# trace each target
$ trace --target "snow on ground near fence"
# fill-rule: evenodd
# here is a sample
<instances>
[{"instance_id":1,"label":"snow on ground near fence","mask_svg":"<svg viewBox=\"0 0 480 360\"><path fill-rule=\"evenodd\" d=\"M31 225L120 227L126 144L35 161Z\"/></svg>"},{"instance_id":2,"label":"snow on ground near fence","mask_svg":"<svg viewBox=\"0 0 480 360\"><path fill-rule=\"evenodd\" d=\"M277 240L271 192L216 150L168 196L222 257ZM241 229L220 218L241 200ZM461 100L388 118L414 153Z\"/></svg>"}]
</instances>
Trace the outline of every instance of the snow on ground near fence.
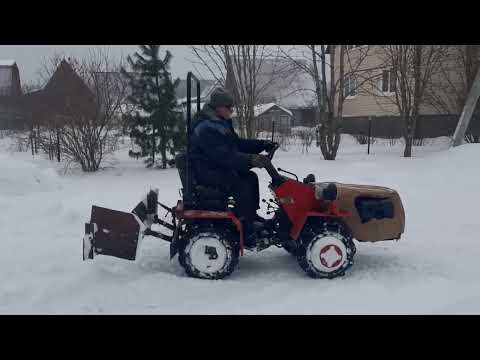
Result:
<instances>
[{"instance_id":1,"label":"snow on ground near fence","mask_svg":"<svg viewBox=\"0 0 480 360\"><path fill-rule=\"evenodd\" d=\"M467 145L447 151L448 139L435 139L422 148L414 148L414 159L403 159L401 145L390 147L380 142L372 145L372 155L366 156L366 146L357 145L351 137L344 137L338 159L330 162L320 160L318 149L304 156L297 150L279 152L274 164L297 173L302 178L311 172L321 181L335 181L388 186L398 190L404 202L406 214L406 233L399 242L359 243L354 266L344 278L330 280L315 280L307 277L293 258L281 249L273 248L256 254L247 252L231 278L221 281L207 281L188 278L176 260L169 262L169 244L153 238L145 238L140 258L135 262L99 256L92 262L82 262L82 241L84 222L89 221L91 204L129 211L151 186L159 188L161 202L176 204L180 182L176 170L146 170L141 162L129 158L125 149L116 154L117 165L94 174L83 174L75 170L65 175L57 164L28 153L7 152L6 139L1 140L0 165L0 313L5 314L150 314L383 314L387 313L408 314L480 313L478 215L480 171L477 164L480 153L480 145ZM261 194L269 197L266 173L259 169Z\"/></svg>"}]
</instances>

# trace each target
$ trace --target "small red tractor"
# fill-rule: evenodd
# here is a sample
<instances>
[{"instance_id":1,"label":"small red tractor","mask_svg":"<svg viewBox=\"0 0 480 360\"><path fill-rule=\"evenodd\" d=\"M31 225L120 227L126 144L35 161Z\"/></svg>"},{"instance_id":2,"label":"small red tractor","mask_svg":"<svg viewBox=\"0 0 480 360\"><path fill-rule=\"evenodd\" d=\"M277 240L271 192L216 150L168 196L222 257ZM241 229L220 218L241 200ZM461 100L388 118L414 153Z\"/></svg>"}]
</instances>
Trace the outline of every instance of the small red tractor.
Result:
<instances>
[{"instance_id":1,"label":"small red tractor","mask_svg":"<svg viewBox=\"0 0 480 360\"><path fill-rule=\"evenodd\" d=\"M189 169L189 144L186 154L177 157L176 161L182 183L182 198L173 208L158 202L158 189L151 190L143 200L129 213L93 206L90 222L85 224L85 235L83 241L83 259L93 259L95 255L108 255L130 260L136 260L144 235L153 236L170 242L170 259L178 254L179 262L189 276L206 279L222 279L233 272L245 250L260 251L274 245L285 250L295 256L301 268L311 277L331 279L342 275L352 266L356 248L353 240L371 242L399 239L404 231L405 219L403 205L397 192L389 188L373 186L340 184L335 182L323 182L317 183L312 173L300 182L295 174L270 166L265 169L271 177L269 188L273 196L268 202L263 199L273 217L257 224L247 244L244 240L242 222L235 216L235 199L217 191L197 185ZM191 73L187 75L187 123L190 130L191 108L191 79L197 80L197 111L200 111L199 82ZM172 217L170 222L159 219L158 206L162 207ZM171 231L171 236L151 229L154 223ZM296 178L283 176L280 171ZM271 160L276 149L269 154Z\"/></svg>"}]
</instances>

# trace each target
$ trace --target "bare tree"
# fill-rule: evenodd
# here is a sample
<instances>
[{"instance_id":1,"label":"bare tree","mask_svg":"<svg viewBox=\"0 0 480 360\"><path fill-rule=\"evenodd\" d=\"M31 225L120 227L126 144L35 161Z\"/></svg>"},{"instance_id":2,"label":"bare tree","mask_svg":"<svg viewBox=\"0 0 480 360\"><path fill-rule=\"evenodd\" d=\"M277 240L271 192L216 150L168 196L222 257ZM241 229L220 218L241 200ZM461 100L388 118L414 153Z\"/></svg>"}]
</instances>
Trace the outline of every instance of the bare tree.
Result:
<instances>
[{"instance_id":1,"label":"bare tree","mask_svg":"<svg viewBox=\"0 0 480 360\"><path fill-rule=\"evenodd\" d=\"M36 145L46 153L51 161L56 158L60 161L61 144L60 143L60 129L64 120L50 108L51 103L46 105L45 96L45 88L55 72L59 67L62 61L67 59L70 66L75 70L80 68L79 60L75 58L71 58L62 52L54 52L53 56L43 58L40 67L37 71L37 77L35 81L25 86L24 92L26 100L26 104L24 104L27 125L31 130L31 135L35 136Z\"/></svg>"},{"instance_id":2,"label":"bare tree","mask_svg":"<svg viewBox=\"0 0 480 360\"><path fill-rule=\"evenodd\" d=\"M85 113L81 111L72 113L67 117L61 133L64 154L67 159L81 165L83 171L97 171L105 157L115 151L118 138L121 134L121 120L122 106L126 101L128 82L120 75L121 61L114 60L108 50L98 48L91 51L88 57L80 62L78 74L92 92L93 96L92 110Z\"/></svg>"},{"instance_id":3,"label":"bare tree","mask_svg":"<svg viewBox=\"0 0 480 360\"><path fill-rule=\"evenodd\" d=\"M325 45L302 45L281 50L282 54L300 69L311 76L313 81L316 100L317 114L317 122L319 126L319 143L324 159L329 160L334 160L338 151L341 135L341 123L343 116L343 107L346 97L351 93L358 93L372 77L372 68L365 68L365 62L371 51L371 46L366 45L355 49L355 54L349 50L347 45L328 45L329 58L327 58L327 49ZM330 87L327 86L327 72L330 76Z\"/></svg>"},{"instance_id":4,"label":"bare tree","mask_svg":"<svg viewBox=\"0 0 480 360\"><path fill-rule=\"evenodd\" d=\"M310 148L315 138L315 132L314 128L303 127L298 129L294 130L294 135L298 143L298 145L302 152L302 154L306 154Z\"/></svg>"},{"instance_id":5,"label":"bare tree","mask_svg":"<svg viewBox=\"0 0 480 360\"><path fill-rule=\"evenodd\" d=\"M394 109L402 119L403 127L403 137L405 142L404 157L411 157L413 141L415 136L417 122L422 106L427 105L426 94L434 76L439 73L441 65L446 57L446 50L444 46L434 45L380 45L377 53L381 59L380 68L391 75L380 81L385 73L381 72L372 78L370 92L378 99L379 103L393 105ZM385 95L383 88L385 81L389 81L389 94Z\"/></svg>"},{"instance_id":6,"label":"bare tree","mask_svg":"<svg viewBox=\"0 0 480 360\"><path fill-rule=\"evenodd\" d=\"M73 78L66 79L68 88L73 88L72 79L78 77L77 86L81 91L77 89L71 94L50 93L44 88L42 96L49 100L53 108L44 117L40 142L44 150L52 159L55 152L61 153L67 167L73 163L79 164L83 171L90 172L98 170L108 155L112 154L116 147L118 138L121 134L121 116L127 93L128 83L119 73L123 60L115 60L107 48L93 48L84 59L69 58L67 62L74 72ZM55 71L63 60L57 54L45 62L41 72L44 77L44 82L48 82ZM65 94L64 100L60 97Z\"/></svg>"},{"instance_id":7,"label":"bare tree","mask_svg":"<svg viewBox=\"0 0 480 360\"><path fill-rule=\"evenodd\" d=\"M439 73L427 89L425 95L426 101L439 112L449 114L460 114L462 111L480 65L480 45L451 45L445 46L447 49L445 59L441 64ZM472 132L470 127L465 135L466 142L480 142L480 134ZM478 104L473 115L474 119L480 119L480 109Z\"/></svg>"},{"instance_id":8,"label":"bare tree","mask_svg":"<svg viewBox=\"0 0 480 360\"><path fill-rule=\"evenodd\" d=\"M269 87L277 80L286 75L288 71L284 63L279 62L278 51L265 45L204 45L189 47L197 59L194 63L199 65L222 86L226 87L233 95L235 100L236 119L240 129L241 136L249 138L256 136L255 106L265 101ZM268 73L263 72L268 61L271 66Z\"/></svg>"}]
</instances>

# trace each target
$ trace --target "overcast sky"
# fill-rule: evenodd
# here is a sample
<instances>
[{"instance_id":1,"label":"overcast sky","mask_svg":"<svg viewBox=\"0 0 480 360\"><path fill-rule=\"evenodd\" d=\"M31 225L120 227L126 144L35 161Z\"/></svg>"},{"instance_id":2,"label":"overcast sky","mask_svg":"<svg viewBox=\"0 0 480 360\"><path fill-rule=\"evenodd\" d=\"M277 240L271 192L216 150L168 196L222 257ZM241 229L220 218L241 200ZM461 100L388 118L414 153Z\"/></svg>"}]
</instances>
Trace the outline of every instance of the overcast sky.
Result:
<instances>
[{"instance_id":1,"label":"overcast sky","mask_svg":"<svg viewBox=\"0 0 480 360\"><path fill-rule=\"evenodd\" d=\"M21 80L22 84L28 82L34 81L37 76L37 72L44 58L48 58L56 53L64 53L66 57L71 56L80 58L88 54L89 49L96 47L96 45L0 45L0 59L5 60L15 60L19 68ZM172 76L184 79L188 71L193 70L190 60L192 57L186 45L166 45L161 48L170 50L173 56L171 63ZM136 45L104 45L109 47L114 55L118 57L125 55L133 54L139 47Z\"/></svg>"},{"instance_id":2,"label":"overcast sky","mask_svg":"<svg viewBox=\"0 0 480 360\"><path fill-rule=\"evenodd\" d=\"M89 50L99 46L99 45L0 45L0 60L15 60L19 68L21 82L22 84L35 82L39 80L38 71L41 67L43 60L51 57L56 53L61 53L68 57L74 57L81 58L88 55ZM211 75L201 66L193 66L192 61L195 61L195 55L192 54L187 45L166 45L161 48L163 51L162 57L167 48L172 53L173 57L171 64L171 71L174 78L178 77L185 80L188 71L192 71L201 78L212 79ZM100 45L102 47L107 47L113 55L119 58L133 53L138 50L138 45ZM282 45L283 48L299 58L309 57L309 52L305 50L304 46L298 46L296 51L292 45ZM272 46L272 49L278 49L277 46ZM329 77L327 72L327 81Z\"/></svg>"}]
</instances>

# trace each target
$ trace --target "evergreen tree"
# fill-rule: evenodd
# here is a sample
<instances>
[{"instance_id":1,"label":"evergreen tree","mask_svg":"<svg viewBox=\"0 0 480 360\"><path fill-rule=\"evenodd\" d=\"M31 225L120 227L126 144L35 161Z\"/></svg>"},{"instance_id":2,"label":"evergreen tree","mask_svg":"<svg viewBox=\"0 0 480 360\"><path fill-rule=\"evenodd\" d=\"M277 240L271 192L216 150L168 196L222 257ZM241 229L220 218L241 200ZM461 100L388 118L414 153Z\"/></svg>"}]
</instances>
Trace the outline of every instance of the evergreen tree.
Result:
<instances>
[{"instance_id":1,"label":"evergreen tree","mask_svg":"<svg viewBox=\"0 0 480 360\"><path fill-rule=\"evenodd\" d=\"M129 96L129 100L136 110L132 115L125 116L130 131L130 135L141 149L141 157L146 157L147 168L155 165L155 154L160 152L162 168L166 168L168 162L167 153L173 156L185 146L185 126L181 112L177 111L175 89L178 85L179 79L172 81L170 70L171 53L167 51L165 56L162 60L159 55L160 45L139 45L141 52L136 52L132 57L128 56L127 61L131 68L131 73L123 68L121 73L127 77L132 92Z\"/></svg>"}]
</instances>

